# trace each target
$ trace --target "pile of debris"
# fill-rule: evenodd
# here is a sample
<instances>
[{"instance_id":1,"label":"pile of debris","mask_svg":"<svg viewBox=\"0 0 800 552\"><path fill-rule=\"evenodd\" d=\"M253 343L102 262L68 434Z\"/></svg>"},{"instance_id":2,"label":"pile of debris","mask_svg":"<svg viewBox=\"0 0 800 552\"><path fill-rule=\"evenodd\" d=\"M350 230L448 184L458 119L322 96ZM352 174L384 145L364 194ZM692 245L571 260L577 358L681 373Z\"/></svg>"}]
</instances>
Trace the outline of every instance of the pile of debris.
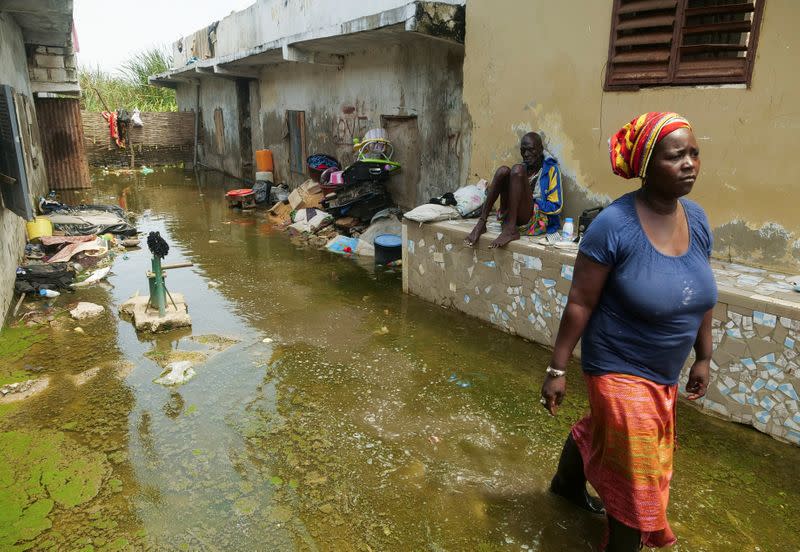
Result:
<instances>
[{"instance_id":1,"label":"pile of debris","mask_svg":"<svg viewBox=\"0 0 800 552\"><path fill-rule=\"evenodd\" d=\"M26 245L24 259L16 271L15 291L21 294L13 312L15 317L26 297L56 298L63 292L71 292L78 288L87 287L102 281L109 273L114 259L117 255L124 255L128 248L137 247L139 243L137 232L130 216L117 206L109 205L87 205L71 206L42 198L39 205L41 215L27 225L28 241Z\"/></svg>"},{"instance_id":2,"label":"pile of debris","mask_svg":"<svg viewBox=\"0 0 800 552\"><path fill-rule=\"evenodd\" d=\"M318 153L310 156L306 161L311 178L290 192L285 185L275 186L272 182L272 153L268 150L256 151L257 183L252 189L231 190L226 195L230 206L245 209L255 208L260 202L271 206L268 211L268 220L274 225L288 232L295 242L347 255L375 256L375 238L390 234L392 243L400 241L402 211L396 208L386 187L387 181L401 169L400 164L392 160L393 148L383 129L375 129L368 132L361 141L354 145L355 161L343 170L337 159L327 154ZM375 258L378 263L392 262L399 265L400 247L392 245L390 254Z\"/></svg>"}]
</instances>

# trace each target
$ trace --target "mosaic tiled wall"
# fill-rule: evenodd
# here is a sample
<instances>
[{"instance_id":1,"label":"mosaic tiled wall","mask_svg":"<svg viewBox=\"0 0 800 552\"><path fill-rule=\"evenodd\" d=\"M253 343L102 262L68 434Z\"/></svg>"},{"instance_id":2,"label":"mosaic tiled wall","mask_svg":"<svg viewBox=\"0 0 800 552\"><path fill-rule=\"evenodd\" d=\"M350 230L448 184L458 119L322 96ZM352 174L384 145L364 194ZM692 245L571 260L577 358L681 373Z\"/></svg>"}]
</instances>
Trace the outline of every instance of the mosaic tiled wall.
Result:
<instances>
[{"instance_id":1,"label":"mosaic tiled wall","mask_svg":"<svg viewBox=\"0 0 800 552\"><path fill-rule=\"evenodd\" d=\"M515 242L501 250L488 248L489 239L482 239L478 248L468 248L462 242L472 226L468 221L451 221L426 225L404 224L403 281L405 291L440 305L450 307L489 322L505 331L552 347L571 284L575 253L538 245L531 237ZM698 402L701 408L723 418L751 425L777 438L800 445L800 413L798 409L798 392L800 388L800 361L797 350L800 345L800 305L726 285L733 271L715 267L720 273L720 301L715 308L713 327L714 351L711 381L707 397Z\"/></svg>"},{"instance_id":2,"label":"mosaic tiled wall","mask_svg":"<svg viewBox=\"0 0 800 552\"><path fill-rule=\"evenodd\" d=\"M800 387L800 368L797 347L800 343L800 320L777 315L731 303L717 303L712 331L714 344L711 385L703 402L703 407L725 418L752 425L762 431L779 438L800 445L800 412L798 408L798 391Z\"/></svg>"}]
</instances>

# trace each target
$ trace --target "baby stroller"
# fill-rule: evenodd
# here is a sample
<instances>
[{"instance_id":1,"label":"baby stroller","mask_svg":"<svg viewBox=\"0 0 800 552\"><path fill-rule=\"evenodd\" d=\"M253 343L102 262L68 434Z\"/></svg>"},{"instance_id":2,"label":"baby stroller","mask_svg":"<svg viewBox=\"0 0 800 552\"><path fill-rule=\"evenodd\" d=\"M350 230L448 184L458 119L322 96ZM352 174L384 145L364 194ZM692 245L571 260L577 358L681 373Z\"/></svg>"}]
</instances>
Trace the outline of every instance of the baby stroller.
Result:
<instances>
[{"instance_id":1,"label":"baby stroller","mask_svg":"<svg viewBox=\"0 0 800 552\"><path fill-rule=\"evenodd\" d=\"M377 212L392 205L391 200L384 183L401 168L400 164L392 160L394 149L384 129L373 129L368 132L361 141L356 140L353 147L356 157L355 162L342 171L333 171L321 177L321 184L324 191L335 193L328 196L323 203L324 208L335 217L351 216L368 221Z\"/></svg>"},{"instance_id":2,"label":"baby stroller","mask_svg":"<svg viewBox=\"0 0 800 552\"><path fill-rule=\"evenodd\" d=\"M361 163L372 165L376 168L380 167L382 175L390 175L401 168L401 165L392 159L394 152L394 148L392 144L389 140L385 129L379 128L367 132L362 141L354 141L354 150L356 153L356 164ZM376 174L373 170L372 174Z\"/></svg>"}]
</instances>

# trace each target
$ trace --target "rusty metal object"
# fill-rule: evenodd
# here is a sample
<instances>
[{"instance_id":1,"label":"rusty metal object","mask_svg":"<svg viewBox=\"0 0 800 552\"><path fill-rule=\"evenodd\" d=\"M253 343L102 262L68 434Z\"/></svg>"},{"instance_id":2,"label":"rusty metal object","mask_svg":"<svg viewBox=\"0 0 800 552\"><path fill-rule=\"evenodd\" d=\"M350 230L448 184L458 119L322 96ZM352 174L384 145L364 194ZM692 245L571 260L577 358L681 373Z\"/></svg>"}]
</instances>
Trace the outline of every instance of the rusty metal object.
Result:
<instances>
[{"instance_id":1,"label":"rusty metal object","mask_svg":"<svg viewBox=\"0 0 800 552\"><path fill-rule=\"evenodd\" d=\"M48 177L48 185L50 189L61 190L87 188L91 188L87 160L84 148L84 134L81 113L78 99L70 98L37 98L35 102L42 144L43 156Z\"/></svg>"}]
</instances>

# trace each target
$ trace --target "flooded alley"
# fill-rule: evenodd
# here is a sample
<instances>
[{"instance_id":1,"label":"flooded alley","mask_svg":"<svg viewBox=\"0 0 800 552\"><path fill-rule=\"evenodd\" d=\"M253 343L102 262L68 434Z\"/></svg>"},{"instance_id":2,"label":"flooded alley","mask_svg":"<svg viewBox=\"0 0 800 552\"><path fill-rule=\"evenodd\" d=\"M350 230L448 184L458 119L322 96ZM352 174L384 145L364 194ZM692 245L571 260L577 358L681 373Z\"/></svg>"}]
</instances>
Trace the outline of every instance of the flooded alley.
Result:
<instances>
[{"instance_id":1,"label":"flooded alley","mask_svg":"<svg viewBox=\"0 0 800 552\"><path fill-rule=\"evenodd\" d=\"M0 550L521 550L552 551L595 550L604 520L578 511L546 492L565 434L587 405L576 365L567 403L556 419L548 416L538 403L538 386L549 352L478 321L402 294L400 274L326 252L296 246L267 223L262 211L246 213L225 206L223 177L161 168L151 175L95 176L89 201L123 204L135 215L140 232L159 231L171 246L166 262L192 261L195 267L170 271L167 287L186 296L194 327L159 335L139 334L117 314L119 304L137 292L146 294L149 254L145 248L117 256L107 283L53 299L56 308L82 300L106 305L105 314L74 332L78 323L60 315L46 329L7 329L0 342L0 382L48 376L48 389L25 401L0 405ZM681 403L676 471L669 513L679 539L676 551L800 551L800 483L796 476L800 450L745 427L712 419ZM178 388L153 383L167 362L183 359L195 361L196 377Z\"/></svg>"}]
</instances>

